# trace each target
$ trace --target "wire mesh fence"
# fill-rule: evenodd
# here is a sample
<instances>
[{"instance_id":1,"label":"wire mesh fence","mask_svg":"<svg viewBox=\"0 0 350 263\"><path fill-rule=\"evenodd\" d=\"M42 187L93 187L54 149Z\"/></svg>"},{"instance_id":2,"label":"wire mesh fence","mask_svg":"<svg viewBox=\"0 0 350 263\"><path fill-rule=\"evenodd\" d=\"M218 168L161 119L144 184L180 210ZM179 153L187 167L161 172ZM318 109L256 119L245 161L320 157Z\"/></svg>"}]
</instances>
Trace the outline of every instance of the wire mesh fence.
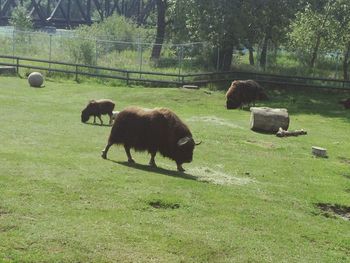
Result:
<instances>
[{"instance_id":1,"label":"wire mesh fence","mask_svg":"<svg viewBox=\"0 0 350 263\"><path fill-rule=\"evenodd\" d=\"M0 55L6 55L72 63L103 67L107 67L138 71L152 71L176 74L184 74L219 71L221 62L219 58L220 49L204 42L196 43L178 44L166 43L161 46L160 58L152 59L152 52L155 46L153 43L133 42L113 41L94 38L82 38L75 35L73 31L59 31L55 33L37 32L28 32L9 30L0 30ZM306 53L294 52L284 49L272 49L268 51L265 68L259 65L261 51L258 46L253 52L253 56L249 57L249 51L245 48L234 50L232 56L232 69L253 72L261 72L297 76L317 77L343 79L343 57L341 52L319 52L316 67L308 66Z\"/></svg>"}]
</instances>

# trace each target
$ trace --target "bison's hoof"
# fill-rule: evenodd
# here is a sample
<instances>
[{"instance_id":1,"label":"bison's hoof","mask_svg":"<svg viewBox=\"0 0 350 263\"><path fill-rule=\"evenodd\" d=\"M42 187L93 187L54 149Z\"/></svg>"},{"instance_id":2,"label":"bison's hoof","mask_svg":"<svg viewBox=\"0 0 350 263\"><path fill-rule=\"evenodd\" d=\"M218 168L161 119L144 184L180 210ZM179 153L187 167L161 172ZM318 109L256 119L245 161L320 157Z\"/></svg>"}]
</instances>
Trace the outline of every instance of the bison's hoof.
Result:
<instances>
[{"instance_id":1,"label":"bison's hoof","mask_svg":"<svg viewBox=\"0 0 350 263\"><path fill-rule=\"evenodd\" d=\"M132 159L128 159L128 162L130 163L134 163L136 162Z\"/></svg>"},{"instance_id":2,"label":"bison's hoof","mask_svg":"<svg viewBox=\"0 0 350 263\"><path fill-rule=\"evenodd\" d=\"M177 170L180 172L184 172L186 170L184 168L180 166L181 167L177 167Z\"/></svg>"},{"instance_id":3,"label":"bison's hoof","mask_svg":"<svg viewBox=\"0 0 350 263\"><path fill-rule=\"evenodd\" d=\"M101 157L104 159L107 159L107 156L105 151L102 151Z\"/></svg>"},{"instance_id":4,"label":"bison's hoof","mask_svg":"<svg viewBox=\"0 0 350 263\"><path fill-rule=\"evenodd\" d=\"M156 163L155 162L151 162L148 164L152 167L157 167Z\"/></svg>"}]
</instances>

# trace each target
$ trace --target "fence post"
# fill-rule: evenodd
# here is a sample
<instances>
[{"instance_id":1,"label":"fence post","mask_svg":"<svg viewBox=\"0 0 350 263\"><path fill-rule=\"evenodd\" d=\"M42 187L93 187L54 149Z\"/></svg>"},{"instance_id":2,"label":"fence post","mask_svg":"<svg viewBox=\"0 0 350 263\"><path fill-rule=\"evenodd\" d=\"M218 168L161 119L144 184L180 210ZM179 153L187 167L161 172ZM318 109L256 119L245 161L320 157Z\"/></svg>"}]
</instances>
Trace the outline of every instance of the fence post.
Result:
<instances>
[{"instance_id":1,"label":"fence post","mask_svg":"<svg viewBox=\"0 0 350 263\"><path fill-rule=\"evenodd\" d=\"M139 39L138 45L139 53L139 69L140 73L139 77L141 80L142 73L141 75L142 67L142 58L143 60L142 55L143 55L142 52L143 54L142 45L140 42L140 37Z\"/></svg>"},{"instance_id":2,"label":"fence post","mask_svg":"<svg viewBox=\"0 0 350 263\"><path fill-rule=\"evenodd\" d=\"M19 59L17 56L16 61L16 73L19 74Z\"/></svg>"},{"instance_id":3,"label":"fence post","mask_svg":"<svg viewBox=\"0 0 350 263\"><path fill-rule=\"evenodd\" d=\"M179 79L180 77L182 68L183 52L183 46L181 45L179 45L177 49L178 49L178 54L179 66L178 64L179 69L178 73L179 75Z\"/></svg>"},{"instance_id":4,"label":"fence post","mask_svg":"<svg viewBox=\"0 0 350 263\"><path fill-rule=\"evenodd\" d=\"M78 78L78 65L76 65L75 68L75 81L78 82L79 81Z\"/></svg>"},{"instance_id":5,"label":"fence post","mask_svg":"<svg viewBox=\"0 0 350 263\"><path fill-rule=\"evenodd\" d=\"M14 54L12 54L14 58L15 54L15 29L13 29L12 36L12 41L13 39L12 44L12 53Z\"/></svg>"},{"instance_id":6,"label":"fence post","mask_svg":"<svg viewBox=\"0 0 350 263\"><path fill-rule=\"evenodd\" d=\"M97 67L98 65L98 40L96 37L95 44L95 61Z\"/></svg>"},{"instance_id":7,"label":"fence post","mask_svg":"<svg viewBox=\"0 0 350 263\"><path fill-rule=\"evenodd\" d=\"M127 73L127 85L129 85L129 72L125 72Z\"/></svg>"},{"instance_id":8,"label":"fence post","mask_svg":"<svg viewBox=\"0 0 350 263\"><path fill-rule=\"evenodd\" d=\"M52 34L50 34L49 37L49 72L50 74L51 65L52 51Z\"/></svg>"},{"instance_id":9,"label":"fence post","mask_svg":"<svg viewBox=\"0 0 350 263\"><path fill-rule=\"evenodd\" d=\"M218 73L219 69L220 57L220 49L218 45L217 50L217 61L216 70Z\"/></svg>"},{"instance_id":10,"label":"fence post","mask_svg":"<svg viewBox=\"0 0 350 263\"><path fill-rule=\"evenodd\" d=\"M336 63L335 76L336 80L338 77L338 68L339 58L339 54L337 51L336 56Z\"/></svg>"}]
</instances>

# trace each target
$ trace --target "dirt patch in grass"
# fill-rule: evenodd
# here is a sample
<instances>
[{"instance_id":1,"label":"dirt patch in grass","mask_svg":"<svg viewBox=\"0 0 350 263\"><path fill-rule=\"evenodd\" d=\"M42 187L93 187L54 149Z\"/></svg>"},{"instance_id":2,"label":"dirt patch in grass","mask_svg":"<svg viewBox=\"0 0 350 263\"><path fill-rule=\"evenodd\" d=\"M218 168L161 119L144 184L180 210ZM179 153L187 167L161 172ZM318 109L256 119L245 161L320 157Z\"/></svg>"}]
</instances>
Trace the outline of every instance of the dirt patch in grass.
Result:
<instances>
[{"instance_id":1,"label":"dirt patch in grass","mask_svg":"<svg viewBox=\"0 0 350 263\"><path fill-rule=\"evenodd\" d=\"M342 163L350 165L350 158L342 157L338 157L338 158L340 161Z\"/></svg>"},{"instance_id":2,"label":"dirt patch in grass","mask_svg":"<svg viewBox=\"0 0 350 263\"><path fill-rule=\"evenodd\" d=\"M348 179L350 179L350 174L343 174L344 177Z\"/></svg>"},{"instance_id":3,"label":"dirt patch in grass","mask_svg":"<svg viewBox=\"0 0 350 263\"><path fill-rule=\"evenodd\" d=\"M5 209L1 207L0 208L0 218L4 216L5 216L10 213L10 212Z\"/></svg>"},{"instance_id":4,"label":"dirt patch in grass","mask_svg":"<svg viewBox=\"0 0 350 263\"><path fill-rule=\"evenodd\" d=\"M190 122L204 122L208 124L218 125L222 126L226 126L232 128L240 129L244 129L244 128L234 123L228 121L224 119L216 117L217 116L203 116L201 117L192 117L186 121Z\"/></svg>"},{"instance_id":5,"label":"dirt patch in grass","mask_svg":"<svg viewBox=\"0 0 350 263\"><path fill-rule=\"evenodd\" d=\"M350 221L350 207L337 204L321 203L317 203L316 205L322 212L321 214L326 217L339 217L345 220Z\"/></svg>"},{"instance_id":6,"label":"dirt patch in grass","mask_svg":"<svg viewBox=\"0 0 350 263\"><path fill-rule=\"evenodd\" d=\"M161 200L153 200L148 203L148 204L154 208L159 209L176 209L180 208L180 204L176 203L171 203Z\"/></svg>"},{"instance_id":7,"label":"dirt patch in grass","mask_svg":"<svg viewBox=\"0 0 350 263\"><path fill-rule=\"evenodd\" d=\"M273 143L269 142L258 141L252 140L246 140L245 142L249 144L251 144L264 148L271 149L275 148L275 145Z\"/></svg>"},{"instance_id":8,"label":"dirt patch in grass","mask_svg":"<svg viewBox=\"0 0 350 263\"><path fill-rule=\"evenodd\" d=\"M244 185L253 182L253 180L249 178L237 177L233 175L225 173L221 171L215 170L208 167L196 167L188 171L199 179L196 180L215 184L222 185Z\"/></svg>"}]
</instances>

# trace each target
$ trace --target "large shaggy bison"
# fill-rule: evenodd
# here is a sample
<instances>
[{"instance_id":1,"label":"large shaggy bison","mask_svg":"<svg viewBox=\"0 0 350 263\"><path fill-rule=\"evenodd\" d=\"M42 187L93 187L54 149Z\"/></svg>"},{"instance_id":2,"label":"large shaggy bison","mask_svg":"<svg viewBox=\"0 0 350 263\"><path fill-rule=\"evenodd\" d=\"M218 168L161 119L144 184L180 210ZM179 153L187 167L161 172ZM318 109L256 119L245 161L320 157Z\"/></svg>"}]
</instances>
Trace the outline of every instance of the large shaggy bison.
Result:
<instances>
[{"instance_id":1,"label":"large shaggy bison","mask_svg":"<svg viewBox=\"0 0 350 263\"><path fill-rule=\"evenodd\" d=\"M110 125L112 122L113 110L115 106L115 104L112 100L106 99L102 99L98 100L90 100L88 104L82 112L81 115L81 121L85 123L89 120L90 116L94 116L94 125L96 122L96 117L98 117L100 121L100 122L102 126L103 122L101 118L101 115L108 114L110 118L109 123Z\"/></svg>"},{"instance_id":2,"label":"large shaggy bison","mask_svg":"<svg viewBox=\"0 0 350 263\"><path fill-rule=\"evenodd\" d=\"M227 109L236 109L242 107L246 104L255 103L256 100L264 100L268 98L262 87L256 82L252 80L237 80L232 82L232 83L226 94L226 105Z\"/></svg>"},{"instance_id":3,"label":"large shaggy bison","mask_svg":"<svg viewBox=\"0 0 350 263\"><path fill-rule=\"evenodd\" d=\"M168 109L164 108L156 108L151 110L147 110L137 107L129 107L119 113L116 117L106 146L102 153L102 158L106 159L108 150L114 144L123 144L129 163L134 162L130 153L131 147L137 151L147 151L151 154L150 165L155 167L155 156L158 151L164 156L176 161L178 171L184 171L182 164L191 162L193 157L193 151L196 144L188 127L180 119L177 115Z\"/></svg>"}]
</instances>

